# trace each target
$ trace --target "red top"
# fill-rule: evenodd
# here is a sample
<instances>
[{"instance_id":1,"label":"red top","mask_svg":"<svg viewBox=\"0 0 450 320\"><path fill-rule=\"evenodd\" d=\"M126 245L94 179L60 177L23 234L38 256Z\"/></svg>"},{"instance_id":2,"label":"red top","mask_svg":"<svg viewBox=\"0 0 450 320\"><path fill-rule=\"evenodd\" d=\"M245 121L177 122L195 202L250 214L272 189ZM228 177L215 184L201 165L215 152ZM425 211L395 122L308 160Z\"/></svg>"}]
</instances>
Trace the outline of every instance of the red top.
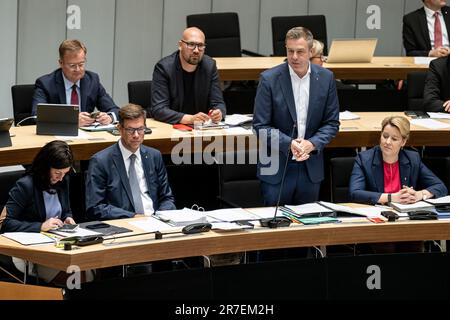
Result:
<instances>
[{"instance_id":1,"label":"red top","mask_svg":"<svg viewBox=\"0 0 450 320\"><path fill-rule=\"evenodd\" d=\"M399 162L397 160L397 162L390 164L385 162L383 163L384 171L384 192L387 193L394 193L398 192L401 188L401 183L399 166Z\"/></svg>"}]
</instances>

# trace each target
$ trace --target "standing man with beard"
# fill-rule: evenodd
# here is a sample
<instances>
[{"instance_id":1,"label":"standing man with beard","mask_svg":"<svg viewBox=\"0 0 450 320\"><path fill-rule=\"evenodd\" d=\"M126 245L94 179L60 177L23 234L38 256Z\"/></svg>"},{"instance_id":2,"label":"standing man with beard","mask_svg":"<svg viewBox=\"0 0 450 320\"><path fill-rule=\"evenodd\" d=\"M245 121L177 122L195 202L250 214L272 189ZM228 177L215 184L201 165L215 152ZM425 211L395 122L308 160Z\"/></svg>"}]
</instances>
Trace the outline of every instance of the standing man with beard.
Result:
<instances>
[{"instance_id":1,"label":"standing man with beard","mask_svg":"<svg viewBox=\"0 0 450 320\"><path fill-rule=\"evenodd\" d=\"M152 99L151 114L157 120L173 124L177 123L190 124L211 120L216 123L222 120L226 114L226 108L219 82L218 72L215 61L204 53L206 46L204 33L195 26L184 30L182 38L178 43L178 51L175 52L159 61L154 68L152 84Z\"/></svg>"}]
</instances>

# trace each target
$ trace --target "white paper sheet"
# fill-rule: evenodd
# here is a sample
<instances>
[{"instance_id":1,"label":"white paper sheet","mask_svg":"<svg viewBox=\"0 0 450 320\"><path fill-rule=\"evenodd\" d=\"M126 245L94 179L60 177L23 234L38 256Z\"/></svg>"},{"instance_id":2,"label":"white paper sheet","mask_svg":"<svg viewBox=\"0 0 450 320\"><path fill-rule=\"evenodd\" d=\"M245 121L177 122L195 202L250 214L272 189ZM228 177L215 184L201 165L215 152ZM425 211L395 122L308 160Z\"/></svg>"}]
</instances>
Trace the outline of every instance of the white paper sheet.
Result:
<instances>
[{"instance_id":1,"label":"white paper sheet","mask_svg":"<svg viewBox=\"0 0 450 320\"><path fill-rule=\"evenodd\" d=\"M450 128L450 124L444 123L436 120L430 119L413 119L412 118L411 123L415 125L424 127L430 129L441 129Z\"/></svg>"}]
</instances>

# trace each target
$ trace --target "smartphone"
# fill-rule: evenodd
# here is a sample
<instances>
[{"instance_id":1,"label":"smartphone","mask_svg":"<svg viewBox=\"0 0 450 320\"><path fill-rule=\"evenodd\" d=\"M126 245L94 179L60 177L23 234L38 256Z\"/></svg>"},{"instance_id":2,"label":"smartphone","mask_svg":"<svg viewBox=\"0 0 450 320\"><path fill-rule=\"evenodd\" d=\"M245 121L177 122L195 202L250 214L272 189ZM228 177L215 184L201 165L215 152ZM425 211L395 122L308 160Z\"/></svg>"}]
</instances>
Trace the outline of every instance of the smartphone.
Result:
<instances>
[{"instance_id":1,"label":"smartphone","mask_svg":"<svg viewBox=\"0 0 450 320\"><path fill-rule=\"evenodd\" d=\"M98 223L94 224L85 226L85 228L90 229L97 229L106 228L110 227L110 225L105 223Z\"/></svg>"},{"instance_id":2,"label":"smartphone","mask_svg":"<svg viewBox=\"0 0 450 320\"><path fill-rule=\"evenodd\" d=\"M99 111L95 111L91 113L90 114L90 118L95 119L97 118L100 112Z\"/></svg>"},{"instance_id":3,"label":"smartphone","mask_svg":"<svg viewBox=\"0 0 450 320\"><path fill-rule=\"evenodd\" d=\"M415 111L416 115L416 118L422 119L426 118L430 118L430 117L427 112L421 111Z\"/></svg>"},{"instance_id":4,"label":"smartphone","mask_svg":"<svg viewBox=\"0 0 450 320\"><path fill-rule=\"evenodd\" d=\"M417 116L415 111L411 110L408 110L404 112L405 115L412 118L416 118Z\"/></svg>"},{"instance_id":5,"label":"smartphone","mask_svg":"<svg viewBox=\"0 0 450 320\"><path fill-rule=\"evenodd\" d=\"M76 232L76 230L78 227L78 225L76 224L64 224L64 225L58 228L57 231L68 232Z\"/></svg>"}]
</instances>

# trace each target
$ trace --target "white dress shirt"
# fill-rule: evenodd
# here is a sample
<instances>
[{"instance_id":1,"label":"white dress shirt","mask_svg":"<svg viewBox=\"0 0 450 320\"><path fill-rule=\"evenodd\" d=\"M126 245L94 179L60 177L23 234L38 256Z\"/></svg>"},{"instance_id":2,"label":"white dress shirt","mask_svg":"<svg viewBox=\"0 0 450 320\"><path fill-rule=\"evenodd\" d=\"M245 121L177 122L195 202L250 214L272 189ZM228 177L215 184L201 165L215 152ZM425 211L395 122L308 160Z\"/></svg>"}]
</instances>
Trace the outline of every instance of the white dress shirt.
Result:
<instances>
[{"instance_id":1,"label":"white dress shirt","mask_svg":"<svg viewBox=\"0 0 450 320\"><path fill-rule=\"evenodd\" d=\"M135 168L137 177L139 181L139 186L141 193L140 193L144 208L144 214L149 216L154 213L153 202L149 195L147 184L143 168L140 150L135 153L136 157L135 162ZM130 161L129 157L131 156L132 152L125 148L122 143L121 139L119 139L119 145L125 166L126 171L128 175L130 165Z\"/></svg>"},{"instance_id":2,"label":"white dress shirt","mask_svg":"<svg viewBox=\"0 0 450 320\"><path fill-rule=\"evenodd\" d=\"M303 139L305 135L307 118L309 103L310 79L311 68L310 64L309 64L307 73L301 78L297 75L290 65L289 68L295 104L297 119L297 128L298 134L297 138Z\"/></svg>"}]
</instances>

